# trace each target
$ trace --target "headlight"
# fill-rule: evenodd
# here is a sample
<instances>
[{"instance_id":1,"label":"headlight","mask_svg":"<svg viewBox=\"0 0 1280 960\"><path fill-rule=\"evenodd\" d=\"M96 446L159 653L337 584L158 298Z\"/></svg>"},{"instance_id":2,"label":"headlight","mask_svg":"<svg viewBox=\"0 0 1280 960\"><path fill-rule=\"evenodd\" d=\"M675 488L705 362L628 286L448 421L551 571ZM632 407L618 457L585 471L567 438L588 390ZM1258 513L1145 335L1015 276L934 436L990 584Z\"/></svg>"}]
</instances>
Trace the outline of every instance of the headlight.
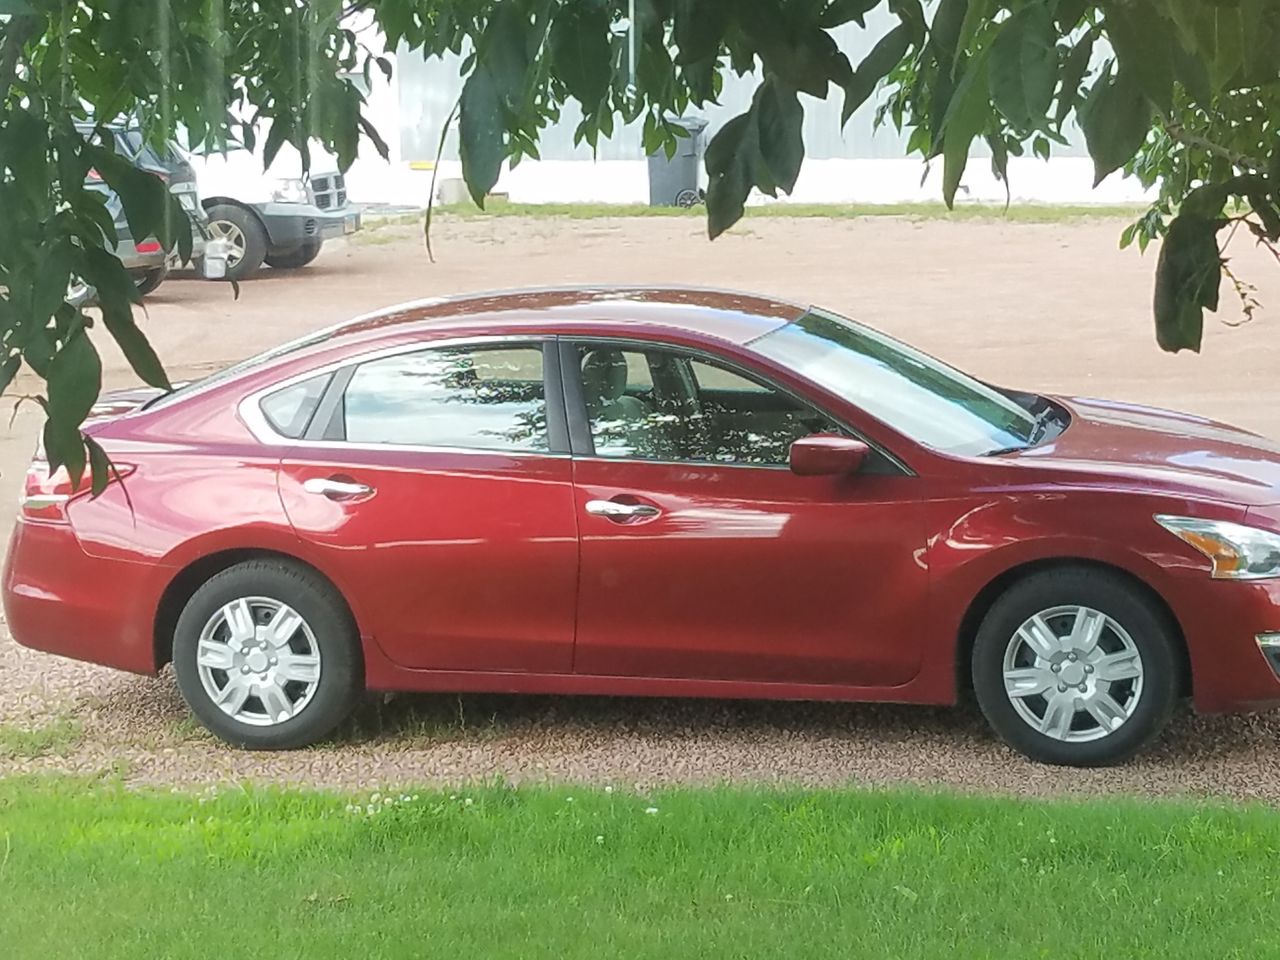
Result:
<instances>
[{"instance_id":1,"label":"headlight","mask_svg":"<svg viewBox=\"0 0 1280 960\"><path fill-rule=\"evenodd\" d=\"M310 202L306 184L300 179L281 179L275 181L271 195L273 201L284 203L293 203L298 204Z\"/></svg>"},{"instance_id":2,"label":"headlight","mask_svg":"<svg viewBox=\"0 0 1280 960\"><path fill-rule=\"evenodd\" d=\"M1228 579L1260 579L1280 577L1280 534L1228 521L1208 520L1162 515L1154 517L1159 524L1212 560L1212 577Z\"/></svg>"}]
</instances>

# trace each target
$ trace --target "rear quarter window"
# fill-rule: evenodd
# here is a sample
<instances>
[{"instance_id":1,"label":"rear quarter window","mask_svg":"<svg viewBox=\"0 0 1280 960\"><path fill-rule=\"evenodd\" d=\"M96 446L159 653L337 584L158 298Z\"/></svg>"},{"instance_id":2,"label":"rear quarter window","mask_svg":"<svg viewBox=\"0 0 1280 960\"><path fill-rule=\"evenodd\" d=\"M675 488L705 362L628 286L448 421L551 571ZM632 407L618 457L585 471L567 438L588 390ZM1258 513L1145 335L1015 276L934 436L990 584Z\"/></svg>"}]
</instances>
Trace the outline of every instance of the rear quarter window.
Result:
<instances>
[{"instance_id":1,"label":"rear quarter window","mask_svg":"<svg viewBox=\"0 0 1280 960\"><path fill-rule=\"evenodd\" d=\"M261 411L273 430L286 438L297 439L304 434L308 427L332 374L326 373L288 386L267 395L260 403Z\"/></svg>"}]
</instances>

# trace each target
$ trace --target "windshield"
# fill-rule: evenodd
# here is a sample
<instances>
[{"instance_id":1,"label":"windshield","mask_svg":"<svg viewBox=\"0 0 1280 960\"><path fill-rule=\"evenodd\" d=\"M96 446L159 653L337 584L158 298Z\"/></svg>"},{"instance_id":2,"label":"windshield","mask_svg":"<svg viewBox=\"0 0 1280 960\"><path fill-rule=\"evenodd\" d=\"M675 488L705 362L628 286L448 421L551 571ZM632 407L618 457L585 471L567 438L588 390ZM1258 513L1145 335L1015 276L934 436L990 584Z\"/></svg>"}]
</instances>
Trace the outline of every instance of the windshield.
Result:
<instances>
[{"instance_id":1,"label":"windshield","mask_svg":"<svg viewBox=\"0 0 1280 960\"><path fill-rule=\"evenodd\" d=\"M752 348L850 402L909 438L940 452L963 455L986 455L1035 443L1049 406L1041 417L1006 395L941 362L869 328L823 310L812 309L797 320L754 341Z\"/></svg>"}]
</instances>

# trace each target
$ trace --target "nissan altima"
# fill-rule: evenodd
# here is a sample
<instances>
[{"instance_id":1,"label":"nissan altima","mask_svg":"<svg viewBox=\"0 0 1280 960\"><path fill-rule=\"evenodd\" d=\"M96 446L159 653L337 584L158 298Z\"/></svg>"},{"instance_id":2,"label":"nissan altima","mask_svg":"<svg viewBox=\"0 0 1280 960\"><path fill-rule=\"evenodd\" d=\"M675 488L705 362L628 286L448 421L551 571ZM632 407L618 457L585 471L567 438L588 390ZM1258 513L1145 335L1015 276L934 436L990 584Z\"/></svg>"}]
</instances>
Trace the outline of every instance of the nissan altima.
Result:
<instances>
[{"instance_id":1,"label":"nissan altima","mask_svg":"<svg viewBox=\"0 0 1280 960\"><path fill-rule=\"evenodd\" d=\"M1084 766L1118 763L1156 738L1182 697L1204 712L1255 710L1280 703L1280 451L1268 439L1199 417L1104 400L1041 395L986 383L832 311L726 291L624 288L495 293L411 303L318 332L171 391L107 394L85 427L115 462L114 481L95 498L37 456L28 474L4 574L4 603L13 637L25 646L149 675L170 663L193 714L224 741L254 749L298 748L331 734L366 690L479 691L952 703L972 694L998 737L1034 760Z\"/></svg>"}]
</instances>

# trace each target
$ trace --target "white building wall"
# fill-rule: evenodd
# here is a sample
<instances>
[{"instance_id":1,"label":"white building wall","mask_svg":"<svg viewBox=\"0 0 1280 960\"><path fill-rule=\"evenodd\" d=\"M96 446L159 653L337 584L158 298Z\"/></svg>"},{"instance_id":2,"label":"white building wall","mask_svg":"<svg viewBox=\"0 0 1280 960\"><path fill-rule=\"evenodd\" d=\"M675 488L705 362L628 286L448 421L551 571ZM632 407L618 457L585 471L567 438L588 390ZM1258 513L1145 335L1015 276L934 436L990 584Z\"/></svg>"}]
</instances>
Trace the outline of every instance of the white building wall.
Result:
<instances>
[{"instance_id":1,"label":"white building wall","mask_svg":"<svg viewBox=\"0 0 1280 960\"><path fill-rule=\"evenodd\" d=\"M368 115L389 145L392 158L383 162L368 143L348 176L348 193L356 202L424 206L430 197L431 167L437 155L442 125L462 89L456 56L427 60L403 49L392 56L394 71L390 83L375 70L369 98ZM806 159L794 192L778 202L823 203L882 203L938 201L941 197L941 164L928 171L918 158L905 158L905 136L889 126L874 127L876 96L840 127L841 96L837 90L828 100L804 96ZM545 130L540 140L541 161L526 160L502 175L496 188L518 203L647 203L648 178L638 125L622 127L592 155L589 145L571 142L580 115L574 105L567 105L560 122ZM1014 202L1077 203L1112 203L1142 200L1145 195L1138 181L1115 175L1094 190L1092 168L1078 131L1072 131L1070 147L1056 146L1053 159L1011 158L1008 194ZM759 79L755 74L740 78L728 71L719 104L692 113L708 119L707 137L748 106ZM976 144L959 196L960 200L1004 202L1007 188L992 176L986 144ZM850 23L835 32L837 41L855 65L893 22L885 12L869 17L866 31ZM438 178L459 178L456 123L446 136ZM376 49L382 45L370 27L362 39ZM751 203L773 202L767 197L753 196Z\"/></svg>"}]
</instances>

